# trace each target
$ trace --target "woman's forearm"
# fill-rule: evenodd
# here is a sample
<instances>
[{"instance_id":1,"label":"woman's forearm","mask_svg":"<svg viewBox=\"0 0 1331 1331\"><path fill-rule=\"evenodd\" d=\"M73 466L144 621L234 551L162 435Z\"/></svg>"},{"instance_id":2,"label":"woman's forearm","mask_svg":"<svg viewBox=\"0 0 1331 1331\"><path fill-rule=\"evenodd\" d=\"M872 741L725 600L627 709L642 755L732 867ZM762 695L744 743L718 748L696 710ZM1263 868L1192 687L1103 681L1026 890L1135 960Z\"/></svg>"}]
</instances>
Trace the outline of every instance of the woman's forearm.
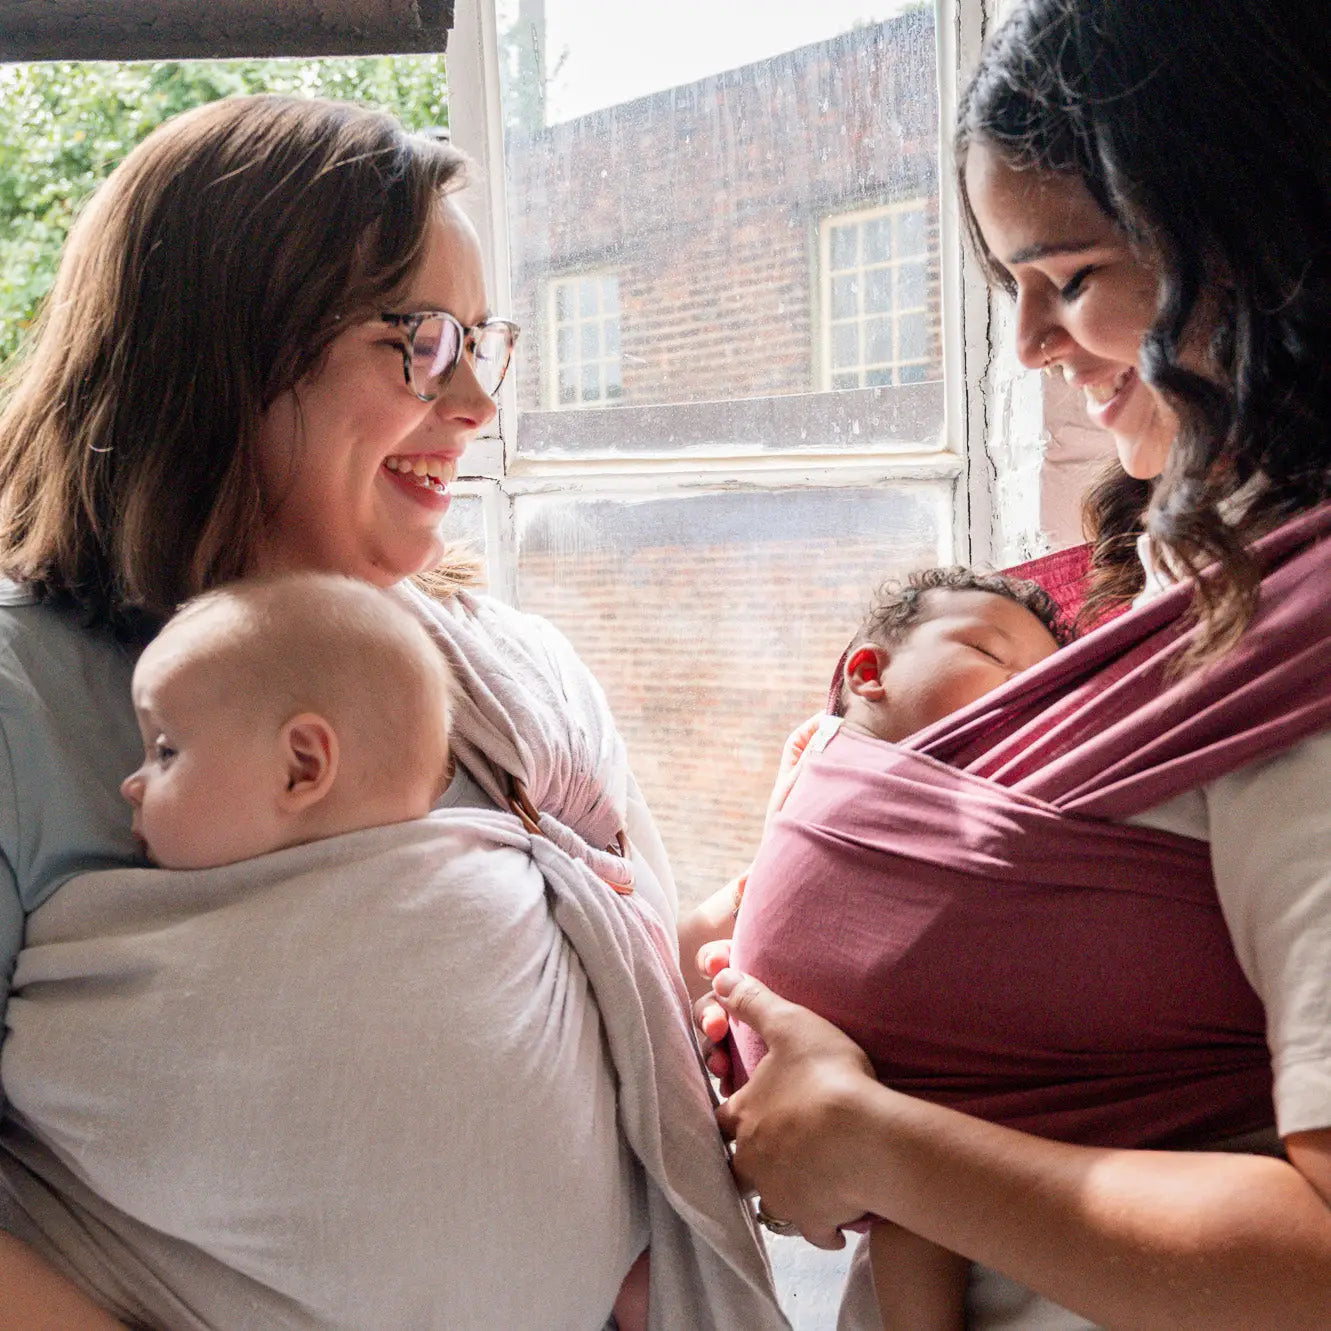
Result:
<instances>
[{"instance_id":1,"label":"woman's forearm","mask_svg":"<svg viewBox=\"0 0 1331 1331\"><path fill-rule=\"evenodd\" d=\"M1027 1136L864 1083L862 1156L855 1174L864 1184L856 1204L1003 1272L1106 1327L1197 1328L1202 1331L1331 1327L1331 1211L1305 1177L1284 1161L1264 1157L1208 1153L1105 1150L1069 1146Z\"/></svg>"},{"instance_id":2,"label":"woman's forearm","mask_svg":"<svg viewBox=\"0 0 1331 1331\"><path fill-rule=\"evenodd\" d=\"M814 1242L839 1247L836 1226L871 1212L1021 1282L1107 1328L1322 1331L1331 1326L1331 1157L1331 1132L1305 1133L1287 1140L1291 1161L1235 1154L1106 1150L1051 1142L902 1095L876 1082L868 1058L847 1036L815 1014L781 999L752 978L723 970L714 982L717 999L730 1016L757 1029L769 1049L746 1085L716 1111L721 1128L735 1143L733 1170L742 1186L757 1191L768 1214L790 1219Z\"/></svg>"},{"instance_id":3,"label":"woman's forearm","mask_svg":"<svg viewBox=\"0 0 1331 1331\"><path fill-rule=\"evenodd\" d=\"M49 1266L28 1245L0 1231L0 1331L123 1331L122 1324L87 1298L80 1290Z\"/></svg>"}]
</instances>

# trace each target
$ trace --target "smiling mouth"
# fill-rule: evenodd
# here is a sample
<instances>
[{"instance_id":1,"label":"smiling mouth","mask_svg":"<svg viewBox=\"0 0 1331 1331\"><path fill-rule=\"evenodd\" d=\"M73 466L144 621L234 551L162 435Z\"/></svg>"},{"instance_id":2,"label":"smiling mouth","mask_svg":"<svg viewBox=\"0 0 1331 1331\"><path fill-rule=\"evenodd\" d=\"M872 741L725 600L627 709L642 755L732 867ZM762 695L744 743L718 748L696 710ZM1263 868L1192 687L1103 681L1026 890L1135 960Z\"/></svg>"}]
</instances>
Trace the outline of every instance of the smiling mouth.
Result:
<instances>
[{"instance_id":1,"label":"smiling mouth","mask_svg":"<svg viewBox=\"0 0 1331 1331\"><path fill-rule=\"evenodd\" d=\"M1135 372L1132 367L1127 367L1113 381L1082 385L1082 391L1088 401L1098 407L1102 407L1113 401L1134 376Z\"/></svg>"},{"instance_id":2,"label":"smiling mouth","mask_svg":"<svg viewBox=\"0 0 1331 1331\"><path fill-rule=\"evenodd\" d=\"M441 458L431 457L411 457L391 456L382 465L399 480L441 496L448 494L448 485L456 470L455 466Z\"/></svg>"}]
</instances>

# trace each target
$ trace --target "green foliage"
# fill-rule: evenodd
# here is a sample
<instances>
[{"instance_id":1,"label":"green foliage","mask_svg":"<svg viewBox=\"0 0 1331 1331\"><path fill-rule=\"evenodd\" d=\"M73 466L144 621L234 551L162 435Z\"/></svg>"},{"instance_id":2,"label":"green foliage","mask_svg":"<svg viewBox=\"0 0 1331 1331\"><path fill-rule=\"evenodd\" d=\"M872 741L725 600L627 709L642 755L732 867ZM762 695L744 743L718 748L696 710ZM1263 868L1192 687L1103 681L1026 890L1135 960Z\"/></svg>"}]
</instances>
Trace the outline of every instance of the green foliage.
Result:
<instances>
[{"instance_id":1,"label":"green foliage","mask_svg":"<svg viewBox=\"0 0 1331 1331\"><path fill-rule=\"evenodd\" d=\"M356 101L390 110L415 129L448 124L444 57L432 55L343 59L137 63L133 64L63 63L0 66L0 359L12 355L51 283L60 248L81 202L118 161L157 125L183 110L227 95L263 91L317 95Z\"/></svg>"}]
</instances>

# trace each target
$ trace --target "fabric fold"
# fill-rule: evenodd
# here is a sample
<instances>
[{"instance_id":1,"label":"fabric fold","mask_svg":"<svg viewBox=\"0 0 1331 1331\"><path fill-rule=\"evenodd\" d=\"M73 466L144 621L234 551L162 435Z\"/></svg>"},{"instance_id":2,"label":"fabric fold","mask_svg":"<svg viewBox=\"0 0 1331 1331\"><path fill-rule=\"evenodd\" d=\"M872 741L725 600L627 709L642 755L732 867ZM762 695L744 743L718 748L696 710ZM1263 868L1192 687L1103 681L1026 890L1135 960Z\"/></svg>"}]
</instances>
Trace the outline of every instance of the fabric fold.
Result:
<instances>
[{"instance_id":1,"label":"fabric fold","mask_svg":"<svg viewBox=\"0 0 1331 1331\"><path fill-rule=\"evenodd\" d=\"M1196 1145L1236 1136L1274 1122L1264 1012L1240 968L1216 897L1207 844L1120 821L1283 750L1331 725L1331 601L1331 506L1323 506L1276 529L1254 548L1263 574L1258 615L1235 648L1196 671L1181 668L1192 633L1188 584L1111 621L985 698L896 746L843 730L806 765L754 864L736 930L734 962L835 1022L866 1047L882 1079L907 1091L1025 1130L1072 1141L1143 1147ZM763 1052L757 1037L740 1027L735 1036L740 1062L750 1068Z\"/></svg>"}]
</instances>

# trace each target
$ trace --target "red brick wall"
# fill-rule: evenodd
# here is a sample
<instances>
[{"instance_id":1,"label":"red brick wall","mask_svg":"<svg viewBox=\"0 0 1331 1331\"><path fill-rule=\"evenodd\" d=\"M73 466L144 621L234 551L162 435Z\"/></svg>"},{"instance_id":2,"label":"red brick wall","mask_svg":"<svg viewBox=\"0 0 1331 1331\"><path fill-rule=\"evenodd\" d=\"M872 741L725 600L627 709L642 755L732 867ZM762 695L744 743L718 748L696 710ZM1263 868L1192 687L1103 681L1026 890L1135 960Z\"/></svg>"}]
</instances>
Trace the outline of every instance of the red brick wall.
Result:
<instances>
[{"instance_id":1,"label":"red brick wall","mask_svg":"<svg viewBox=\"0 0 1331 1331\"><path fill-rule=\"evenodd\" d=\"M931 218L931 304L937 309L937 107L933 14L923 9L777 57L561 124L508 145L509 196L515 315L526 329L518 372L520 405L540 407L541 361L546 348L545 284L549 277L604 267L619 277L625 403L677 402L809 391L816 383L816 242L819 221L826 216L900 199L926 196Z\"/></svg>"},{"instance_id":2,"label":"red brick wall","mask_svg":"<svg viewBox=\"0 0 1331 1331\"><path fill-rule=\"evenodd\" d=\"M770 527L730 541L709 533L667 535L656 542L585 541L575 550L553 532L577 530L558 523L525 542L519 561L520 604L553 620L567 634L605 689L637 775L661 829L685 902L697 901L743 868L755 848L782 741L795 724L823 706L834 664L866 608L870 592L885 578L935 561L935 534L918 522L903 521L886 529L800 535Z\"/></svg>"}]
</instances>

